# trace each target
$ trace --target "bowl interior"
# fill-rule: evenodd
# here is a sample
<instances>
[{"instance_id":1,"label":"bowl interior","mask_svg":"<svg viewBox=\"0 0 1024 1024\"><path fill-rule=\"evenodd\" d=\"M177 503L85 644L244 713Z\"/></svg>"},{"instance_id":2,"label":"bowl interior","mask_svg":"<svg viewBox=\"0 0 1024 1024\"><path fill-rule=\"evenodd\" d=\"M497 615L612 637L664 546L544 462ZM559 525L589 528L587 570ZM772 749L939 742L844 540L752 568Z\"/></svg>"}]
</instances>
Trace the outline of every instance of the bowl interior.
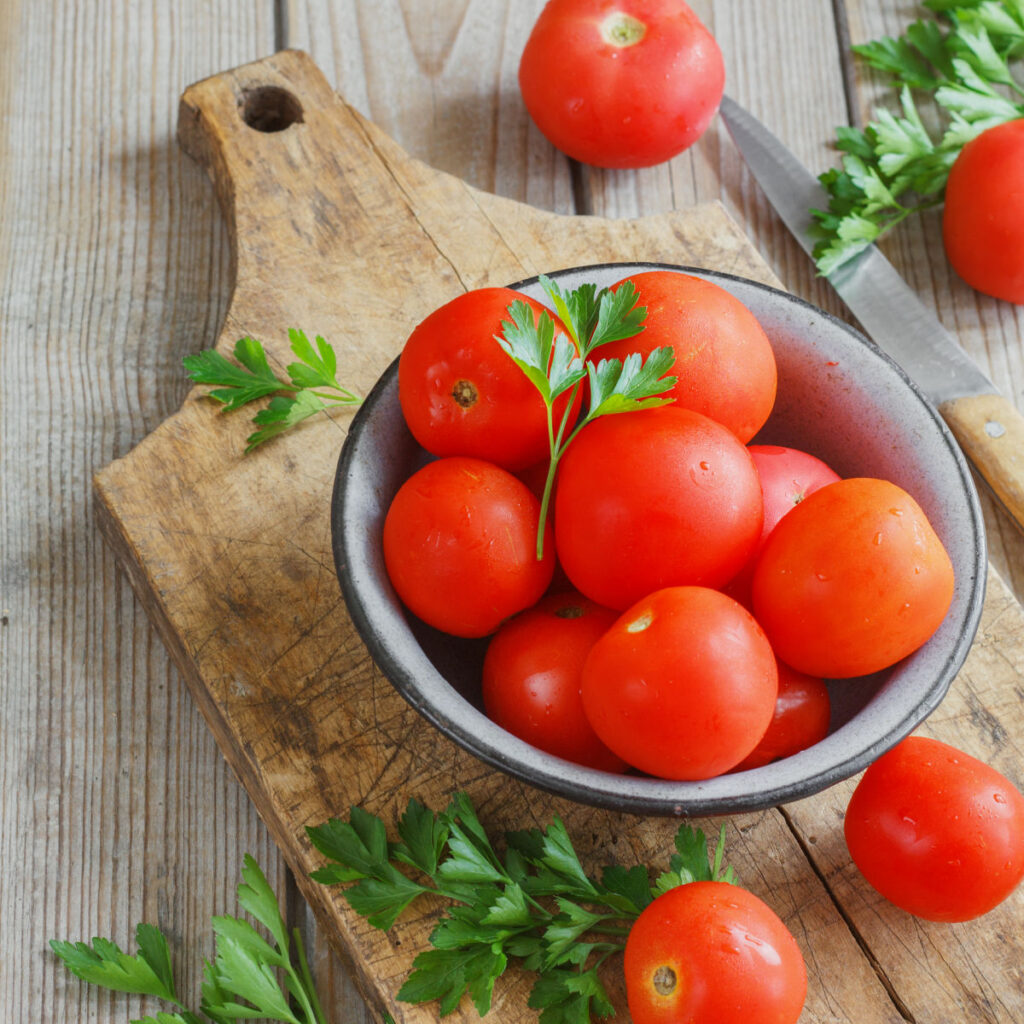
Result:
<instances>
[{"instance_id":1,"label":"bowl interior","mask_svg":"<svg viewBox=\"0 0 1024 1024\"><path fill-rule=\"evenodd\" d=\"M639 813L699 815L751 810L807 796L859 771L918 725L940 702L967 653L977 629L984 593L986 558L982 517L973 483L962 454L935 409L892 361L852 328L793 296L751 281L699 269L649 264L610 264L551 274L565 290L587 280L605 286L642 269L675 269L715 282L741 300L758 318L772 342L779 371L778 397L769 421L754 441L800 448L820 457L842 476L873 476L889 479L909 492L921 505L951 555L957 581L952 607L938 632L922 648L892 668L869 677L829 682L833 711L829 736L813 747L771 765L700 782L670 782L637 775L614 775L580 767L542 752L506 733L483 714L479 691L480 670L487 641L460 640L437 632L405 611L387 579L381 545L383 521L393 495L408 476L429 459L406 428L398 400L397 361L389 367L354 418L339 461L332 508L334 550L341 585L352 619L379 667L404 697L429 721L480 759L546 790L586 803ZM534 279L512 286L545 302L540 284Z\"/></svg>"}]
</instances>

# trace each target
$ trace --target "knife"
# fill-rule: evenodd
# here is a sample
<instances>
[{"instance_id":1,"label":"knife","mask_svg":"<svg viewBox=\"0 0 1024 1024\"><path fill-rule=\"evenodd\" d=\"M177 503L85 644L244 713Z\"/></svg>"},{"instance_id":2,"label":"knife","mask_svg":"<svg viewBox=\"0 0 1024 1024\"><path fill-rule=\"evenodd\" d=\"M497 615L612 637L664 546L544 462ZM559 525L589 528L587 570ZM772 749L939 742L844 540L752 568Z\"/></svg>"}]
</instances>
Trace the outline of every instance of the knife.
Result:
<instances>
[{"instance_id":1,"label":"knife","mask_svg":"<svg viewBox=\"0 0 1024 1024\"><path fill-rule=\"evenodd\" d=\"M908 374L935 405L969 460L1016 524L1024 531L1024 416L994 385L903 279L874 244L826 277L868 334ZM759 120L726 96L719 107L723 119L749 169L783 222L808 254L812 254L816 239L810 209L827 209L828 197L819 181Z\"/></svg>"}]
</instances>

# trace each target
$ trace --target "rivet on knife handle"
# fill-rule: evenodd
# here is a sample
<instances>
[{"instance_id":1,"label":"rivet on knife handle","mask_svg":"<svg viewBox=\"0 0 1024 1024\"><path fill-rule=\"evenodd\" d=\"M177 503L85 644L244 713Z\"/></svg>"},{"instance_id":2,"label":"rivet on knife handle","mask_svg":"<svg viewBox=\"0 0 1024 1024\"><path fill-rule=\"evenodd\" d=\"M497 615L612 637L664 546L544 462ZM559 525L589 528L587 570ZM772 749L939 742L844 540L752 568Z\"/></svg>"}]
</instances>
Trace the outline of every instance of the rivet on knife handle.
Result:
<instances>
[{"instance_id":1,"label":"rivet on knife handle","mask_svg":"<svg viewBox=\"0 0 1024 1024\"><path fill-rule=\"evenodd\" d=\"M940 404L939 410L968 457L1020 528L1024 530L1024 416L1008 399L998 394L986 394L951 399Z\"/></svg>"}]
</instances>

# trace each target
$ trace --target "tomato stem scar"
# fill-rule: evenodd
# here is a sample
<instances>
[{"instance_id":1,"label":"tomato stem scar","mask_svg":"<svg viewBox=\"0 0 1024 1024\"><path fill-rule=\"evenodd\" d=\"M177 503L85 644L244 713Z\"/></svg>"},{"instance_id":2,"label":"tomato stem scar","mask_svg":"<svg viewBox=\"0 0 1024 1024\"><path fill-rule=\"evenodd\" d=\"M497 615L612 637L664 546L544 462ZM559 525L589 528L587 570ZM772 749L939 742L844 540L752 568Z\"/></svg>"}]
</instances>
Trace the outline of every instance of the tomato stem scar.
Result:
<instances>
[{"instance_id":1,"label":"tomato stem scar","mask_svg":"<svg viewBox=\"0 0 1024 1024\"><path fill-rule=\"evenodd\" d=\"M456 403L463 408L468 408L477 402L478 395L477 391L473 384L466 380L460 380L453 386L451 394Z\"/></svg>"},{"instance_id":2,"label":"tomato stem scar","mask_svg":"<svg viewBox=\"0 0 1024 1024\"><path fill-rule=\"evenodd\" d=\"M676 974L672 968L666 965L662 965L655 971L652 981L655 989L659 995L666 996L670 995L675 990L677 983L677 978Z\"/></svg>"},{"instance_id":3,"label":"tomato stem scar","mask_svg":"<svg viewBox=\"0 0 1024 1024\"><path fill-rule=\"evenodd\" d=\"M561 607L554 613L557 617L565 619L574 619L583 617L585 613L583 608L577 604L570 604Z\"/></svg>"},{"instance_id":4,"label":"tomato stem scar","mask_svg":"<svg viewBox=\"0 0 1024 1024\"><path fill-rule=\"evenodd\" d=\"M614 11L605 18L600 27L602 38L610 45L622 48L634 45L642 40L646 32L646 25L637 19L621 11Z\"/></svg>"}]
</instances>

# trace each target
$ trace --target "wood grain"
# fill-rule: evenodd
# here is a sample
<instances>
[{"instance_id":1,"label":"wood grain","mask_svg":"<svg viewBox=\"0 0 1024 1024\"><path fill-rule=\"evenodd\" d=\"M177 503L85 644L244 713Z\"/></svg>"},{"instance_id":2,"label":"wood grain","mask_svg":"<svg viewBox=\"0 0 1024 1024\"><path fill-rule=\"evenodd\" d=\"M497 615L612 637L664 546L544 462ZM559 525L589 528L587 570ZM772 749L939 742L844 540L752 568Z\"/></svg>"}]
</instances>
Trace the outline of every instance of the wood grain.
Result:
<instances>
[{"instance_id":1,"label":"wood grain","mask_svg":"<svg viewBox=\"0 0 1024 1024\"><path fill-rule=\"evenodd\" d=\"M515 63L541 0L243 0L77 4L67 0L5 0L0 5L0 638L0 847L6 867L0 890L0 1001L11 1019L114 1023L141 1012L139 1001L91 991L56 969L44 945L49 937L109 933L127 942L131 925L142 917L165 924L188 988L194 990L199 956L209 954L209 916L231 909L242 851L255 853L281 888L289 886L282 860L199 716L163 646L98 537L87 488L94 470L129 449L182 403L180 358L215 339L226 311L230 286L226 231L201 172L181 154L173 138L178 96L185 84L290 44L312 50L344 97L417 156L485 189L561 213L647 214L719 196L787 287L839 313L716 129L705 150L660 169L610 176L594 188L531 127L514 88ZM801 0L703 0L694 4L724 42L732 95L774 127L815 168L828 165L831 122L843 123L841 59L831 5ZM887 243L887 251L1018 406L1024 404L1024 355L1018 309L973 295L948 275L934 219ZM335 1020L368 1020L316 928L306 919L306 935ZM855 40L896 32L921 11L901 0L845 0ZM1003 517L985 505L992 557L1024 597L1024 551ZM873 99L872 79L858 74L853 104L862 114ZM894 930L897 954L932 940ZM998 675L1004 650L994 643L985 649ZM815 912L832 928L845 927L819 903ZM820 843L822 827L816 811L807 826ZM813 1019L832 1020L828 995ZM47 373L26 379L26 367L43 364ZM991 950L1003 964L1013 945Z\"/></svg>"},{"instance_id":2,"label":"wood grain","mask_svg":"<svg viewBox=\"0 0 1024 1024\"><path fill-rule=\"evenodd\" d=\"M289 44L308 51L346 102L398 140L412 155L481 189L560 213L580 212L574 200L570 162L548 144L529 119L522 104L516 78L520 53L545 0L379 0L372 4L344 0L328 5L316 0L287 0Z\"/></svg>"},{"instance_id":3,"label":"wood grain","mask_svg":"<svg viewBox=\"0 0 1024 1024\"><path fill-rule=\"evenodd\" d=\"M110 935L127 945L136 920L158 921L166 928L185 991L197 991L202 957L210 952L210 915L231 909L244 851L257 856L276 885L286 881L284 864L244 791L230 772L156 633L96 530L90 487L91 474L140 440L183 401L180 357L216 330L229 297L227 234L203 174L178 148L172 136L178 96L189 81L273 50L272 4L263 0L148 2L85 4L55 0L5 0L0 5L0 599L0 949L0 1018L25 1021L124 1021L141 1013L141 1000L102 993L73 980L48 952L47 939Z\"/></svg>"},{"instance_id":4,"label":"wood grain","mask_svg":"<svg viewBox=\"0 0 1024 1024\"><path fill-rule=\"evenodd\" d=\"M288 858L300 885L375 1008L408 1022L432 1019L435 1009L394 1004L395 993L434 920L436 908L415 910L384 935L357 919L337 892L310 883L308 870L317 863L303 830L356 802L393 821L410 794L439 807L456 781L472 795L486 824L495 829L541 822L558 812L581 840L586 858L658 861L669 847L674 823L608 814L543 796L480 765L427 728L380 676L353 632L333 580L326 510L345 418L322 418L251 457L240 456L246 423L226 418L195 394L181 411L97 477L102 526L189 683L215 735ZM276 361L286 358L285 329L315 309L320 328L344 354L348 381L364 391L394 356L417 319L455 291L580 262L582 258L667 259L673 254L762 279L775 280L718 205L633 221L560 217L482 193L415 161L337 98L305 56L292 52L203 81L189 90L182 103L181 140L210 169L234 231L238 277L220 346L247 332L263 338ZM785 813L770 811L729 820L730 855L745 884L769 900L806 946L812 978L805 1021L856 1020L860 1024L897 1019L894 1003L835 903L835 892L812 866L815 842L798 840ZM303 117L284 133L254 133L239 116L253 90L271 85L299 98ZM499 987L495 1015L525 1021L528 978L514 973ZM336 298L358 284L374 300L356 314ZM1003 668L1000 683L1021 682L1016 668ZM992 592L1006 594L993 576Z\"/></svg>"}]
</instances>

